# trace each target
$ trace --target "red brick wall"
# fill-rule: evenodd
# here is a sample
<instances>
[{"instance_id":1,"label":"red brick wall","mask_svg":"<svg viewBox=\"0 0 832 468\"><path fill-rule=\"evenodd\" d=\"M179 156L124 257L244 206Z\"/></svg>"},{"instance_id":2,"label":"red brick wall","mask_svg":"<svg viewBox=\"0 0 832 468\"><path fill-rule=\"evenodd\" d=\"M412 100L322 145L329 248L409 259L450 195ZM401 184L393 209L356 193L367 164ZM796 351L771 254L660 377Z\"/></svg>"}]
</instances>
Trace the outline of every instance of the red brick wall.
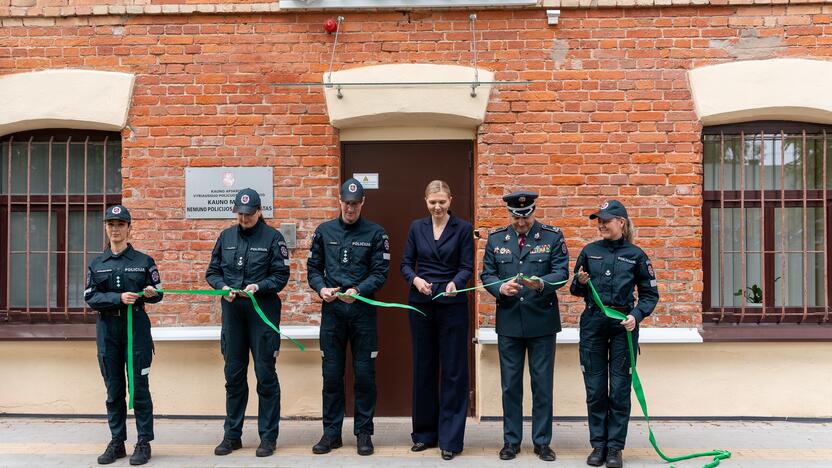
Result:
<instances>
[{"instance_id":1,"label":"red brick wall","mask_svg":"<svg viewBox=\"0 0 832 468\"><path fill-rule=\"evenodd\" d=\"M498 87L492 94L486 120L479 130L476 177L478 227L493 227L506 223L506 213L498 201L506 187L523 187L541 192L538 219L564 228L573 261L584 244L598 235L586 216L606 198L616 197L626 203L638 229L638 243L654 259L663 300L650 322L667 327L700 324L702 280L701 245L701 144L686 74L694 66L750 58L793 57L827 58L832 52L830 6L784 6L563 10L559 26L548 27L543 10L479 12L479 66L496 71L498 80L535 79L531 86ZM322 33L323 14L295 14L204 16L154 16L58 19L58 26L0 28L0 70L2 74L49 68L85 68L136 73L137 83L124 140L124 202L135 212L134 244L157 258L167 288L205 288L203 274L217 233L230 222L183 219L185 166L274 166L277 220L297 222L300 247L292 252L292 278L284 295L284 323L318 323L318 306L304 279L308 236L317 224L335 215L339 164L338 132L329 125L321 90L272 87L271 82L318 81L327 67L333 37ZM420 12L416 13L347 13L337 57L337 68L384 63L470 63L468 12ZM157 324L218 323L218 308L212 300L185 301L172 297L152 310ZM563 293L565 322L574 323L581 307ZM481 324L493 324L493 301L481 294ZM402 281L393 267L390 281Z\"/></svg>"}]
</instances>

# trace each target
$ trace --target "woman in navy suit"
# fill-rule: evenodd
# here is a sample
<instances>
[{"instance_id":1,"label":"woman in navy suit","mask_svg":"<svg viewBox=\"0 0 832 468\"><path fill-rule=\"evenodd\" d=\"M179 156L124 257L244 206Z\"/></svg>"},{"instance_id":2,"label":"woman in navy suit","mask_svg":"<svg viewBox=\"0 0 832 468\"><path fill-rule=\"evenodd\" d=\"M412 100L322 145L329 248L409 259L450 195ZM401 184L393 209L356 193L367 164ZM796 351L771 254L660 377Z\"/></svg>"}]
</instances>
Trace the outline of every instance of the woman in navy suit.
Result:
<instances>
[{"instance_id":1,"label":"woman in navy suit","mask_svg":"<svg viewBox=\"0 0 832 468\"><path fill-rule=\"evenodd\" d=\"M425 189L425 200L430 216L414 221L410 227L400 271L410 285L409 303L424 312L426 316L411 312L410 317L413 348L413 382L412 451L419 452L438 445L443 459L449 460L462 451L469 398L468 338L469 324L467 295L454 293L464 287L472 277L474 256L473 230L471 224L451 214L451 190L444 181L434 180ZM445 296L433 301L433 296L445 292Z\"/></svg>"}]
</instances>

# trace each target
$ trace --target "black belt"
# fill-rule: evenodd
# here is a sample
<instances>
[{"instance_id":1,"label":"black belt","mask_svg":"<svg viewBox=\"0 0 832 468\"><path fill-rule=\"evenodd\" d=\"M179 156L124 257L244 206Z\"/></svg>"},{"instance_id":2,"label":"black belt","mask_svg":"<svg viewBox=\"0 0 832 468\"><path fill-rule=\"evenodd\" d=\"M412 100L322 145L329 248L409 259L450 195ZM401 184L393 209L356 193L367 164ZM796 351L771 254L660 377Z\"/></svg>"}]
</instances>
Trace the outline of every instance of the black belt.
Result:
<instances>
[{"instance_id":1,"label":"black belt","mask_svg":"<svg viewBox=\"0 0 832 468\"><path fill-rule=\"evenodd\" d=\"M100 316L102 316L119 317L123 315L122 312L123 312L120 308L119 310L101 311L98 312ZM125 315L127 311L124 311Z\"/></svg>"}]
</instances>

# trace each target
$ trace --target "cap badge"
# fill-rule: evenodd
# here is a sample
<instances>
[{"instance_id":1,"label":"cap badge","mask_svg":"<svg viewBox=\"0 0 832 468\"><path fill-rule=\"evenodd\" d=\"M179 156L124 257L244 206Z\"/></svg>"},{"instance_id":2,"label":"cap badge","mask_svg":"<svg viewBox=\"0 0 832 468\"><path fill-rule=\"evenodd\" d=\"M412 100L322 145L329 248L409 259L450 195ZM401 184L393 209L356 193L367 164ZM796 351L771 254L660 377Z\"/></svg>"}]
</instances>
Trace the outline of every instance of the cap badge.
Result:
<instances>
[{"instance_id":1,"label":"cap badge","mask_svg":"<svg viewBox=\"0 0 832 468\"><path fill-rule=\"evenodd\" d=\"M241 200L240 198L242 204L248 204L250 200L250 199L249 195L245 194L241 196Z\"/></svg>"},{"instance_id":2,"label":"cap badge","mask_svg":"<svg viewBox=\"0 0 832 468\"><path fill-rule=\"evenodd\" d=\"M354 193L357 192L357 188L356 184L352 183L348 186L348 190L350 193Z\"/></svg>"},{"instance_id":3,"label":"cap badge","mask_svg":"<svg viewBox=\"0 0 832 468\"><path fill-rule=\"evenodd\" d=\"M116 206L112 208L112 213L116 215L120 214L122 210L121 211L121 207L117 206Z\"/></svg>"},{"instance_id":4,"label":"cap badge","mask_svg":"<svg viewBox=\"0 0 832 468\"><path fill-rule=\"evenodd\" d=\"M521 203L525 203L526 199L526 197L524 196L520 196L522 197L519 197L518 201Z\"/></svg>"},{"instance_id":5,"label":"cap badge","mask_svg":"<svg viewBox=\"0 0 832 468\"><path fill-rule=\"evenodd\" d=\"M600 209L605 209L609 207L609 202L605 202L601 205Z\"/></svg>"}]
</instances>

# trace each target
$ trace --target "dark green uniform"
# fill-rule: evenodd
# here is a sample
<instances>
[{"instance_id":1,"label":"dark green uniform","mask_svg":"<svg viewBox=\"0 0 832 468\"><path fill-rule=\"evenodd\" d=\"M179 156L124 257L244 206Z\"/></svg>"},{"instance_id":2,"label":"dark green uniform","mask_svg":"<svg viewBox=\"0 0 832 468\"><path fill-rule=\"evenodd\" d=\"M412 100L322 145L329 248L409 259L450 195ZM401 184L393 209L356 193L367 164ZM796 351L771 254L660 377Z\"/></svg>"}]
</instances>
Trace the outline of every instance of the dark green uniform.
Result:
<instances>
[{"instance_id":1,"label":"dark green uniform","mask_svg":"<svg viewBox=\"0 0 832 468\"><path fill-rule=\"evenodd\" d=\"M555 337L561 327L556 290L562 286L545 285L541 292L525 287L514 297L500 295L500 283L486 288L496 299L496 328L500 358L504 421L504 442L508 444L520 444L522 437L522 414L523 370L525 354L529 353L529 367L533 397L533 444L538 445L549 445L552 436L553 376L555 348ZM568 279L568 253L563 236L558 228L534 222L526 236L524 249L520 252L517 233L510 227L501 228L491 233L488 239L483 260L482 283L487 284L523 273L527 276L536 276L550 283Z\"/></svg>"},{"instance_id":2,"label":"dark green uniform","mask_svg":"<svg viewBox=\"0 0 832 468\"><path fill-rule=\"evenodd\" d=\"M579 284L576 276L570 286L571 294L585 298L586 307L580 318L580 362L586 388L590 441L593 448L622 450L625 445L631 406L631 377L628 345L624 326L617 320L606 317L597 307L591 297L588 286ZM639 322L653 311L659 299L654 270L647 255L638 247L621 238L615 241L601 240L587 245L580 254L575 266L576 275L580 268L587 272L603 303L627 315L631 315ZM632 333L634 346L638 343L638 325ZM633 293L638 288L638 302L636 306Z\"/></svg>"},{"instance_id":3,"label":"dark green uniform","mask_svg":"<svg viewBox=\"0 0 832 468\"><path fill-rule=\"evenodd\" d=\"M273 442L277 439L280 414L280 388L276 370L276 359L280 346L280 336L261 320L247 297L238 297L232 302L222 300L222 321L221 350L225 360L226 398L226 419L224 424L225 438L236 440L241 439L244 416L249 393L247 374L250 351L253 358L259 401L258 416L258 431L262 441ZM290 272L288 251L283 235L260 219L253 227L244 230L239 224L226 229L221 234L212 252L211 260L206 273L207 282L215 289L221 289L226 286L241 290L253 283L259 287L254 295L264 313L274 325L279 327L281 312L281 302L278 294L287 284Z\"/></svg>"},{"instance_id":4,"label":"dark green uniform","mask_svg":"<svg viewBox=\"0 0 832 468\"><path fill-rule=\"evenodd\" d=\"M160 276L154 260L149 256L136 250L129 243L127 248L118 254L113 254L109 248L89 263L86 282L85 300L90 307L99 312L96 324L96 339L99 365L107 390L106 408L109 425L113 440L125 441L127 409L126 401L127 305L122 302L121 294L125 292L139 292L148 286L161 289ZM154 439L153 424L153 408L149 387L149 375L153 352L150 322L143 304L156 303L162 300L162 293L152 297L140 297L133 307L134 409L139 439L149 442Z\"/></svg>"},{"instance_id":5,"label":"dark green uniform","mask_svg":"<svg viewBox=\"0 0 832 468\"><path fill-rule=\"evenodd\" d=\"M376 401L375 360L377 353L377 336L376 307L357 301L351 304L337 300L322 303L320 339L323 380L323 416L324 436L340 438L345 409L344 376L347 343L350 343L355 379L355 406L354 433L374 434L373 419ZM338 287L342 292L355 287L363 297L372 298L385 282L389 273L390 249L388 236L381 226L360 218L352 224L345 224L340 217L318 226L313 235L308 263L308 283L319 295L322 288Z\"/></svg>"}]
</instances>

